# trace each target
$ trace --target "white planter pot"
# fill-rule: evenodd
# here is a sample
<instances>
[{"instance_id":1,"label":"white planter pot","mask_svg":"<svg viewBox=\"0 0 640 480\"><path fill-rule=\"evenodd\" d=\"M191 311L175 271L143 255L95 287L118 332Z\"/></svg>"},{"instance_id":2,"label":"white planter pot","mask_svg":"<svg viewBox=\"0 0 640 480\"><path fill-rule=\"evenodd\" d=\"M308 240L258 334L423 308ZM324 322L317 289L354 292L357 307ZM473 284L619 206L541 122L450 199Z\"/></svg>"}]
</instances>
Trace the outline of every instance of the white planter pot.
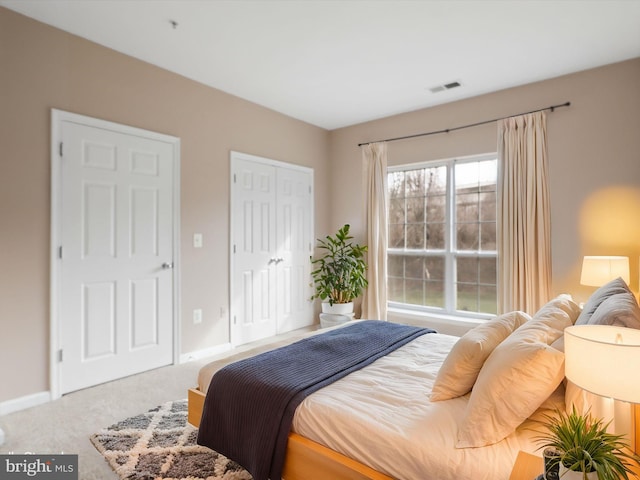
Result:
<instances>
[{"instance_id":1,"label":"white planter pot","mask_svg":"<svg viewBox=\"0 0 640 480\"><path fill-rule=\"evenodd\" d=\"M352 320L352 315L347 315L327 313L320 313L319 318L320 316L320 328L326 328L331 327L343 324L351 320Z\"/></svg>"},{"instance_id":2,"label":"white planter pot","mask_svg":"<svg viewBox=\"0 0 640 480\"><path fill-rule=\"evenodd\" d=\"M585 478L589 480L598 480L597 472L591 472L587 473L585 477L583 472L571 471L567 469L564 465L560 464L559 475L560 480L584 480Z\"/></svg>"},{"instance_id":3,"label":"white planter pot","mask_svg":"<svg viewBox=\"0 0 640 480\"><path fill-rule=\"evenodd\" d=\"M338 304L340 303L335 303L332 305L329 304L329 302L322 302L322 312L327 313L343 315L348 315L352 314L354 310L354 306L353 302Z\"/></svg>"}]
</instances>

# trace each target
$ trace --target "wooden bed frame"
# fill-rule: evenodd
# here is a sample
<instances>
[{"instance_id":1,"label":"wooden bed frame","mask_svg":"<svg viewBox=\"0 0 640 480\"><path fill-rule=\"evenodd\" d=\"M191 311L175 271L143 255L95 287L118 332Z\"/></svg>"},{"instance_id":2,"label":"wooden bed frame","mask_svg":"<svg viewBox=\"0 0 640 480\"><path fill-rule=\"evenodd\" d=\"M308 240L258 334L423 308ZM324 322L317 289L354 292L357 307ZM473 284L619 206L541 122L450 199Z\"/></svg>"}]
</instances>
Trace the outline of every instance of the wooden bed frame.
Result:
<instances>
[{"instance_id":1,"label":"wooden bed frame","mask_svg":"<svg viewBox=\"0 0 640 480\"><path fill-rule=\"evenodd\" d=\"M392 478L354 460L295 433L291 432L289 436L282 478L288 480L392 480ZM199 426L204 404L205 394L196 388L188 390L188 420L195 428Z\"/></svg>"}]
</instances>

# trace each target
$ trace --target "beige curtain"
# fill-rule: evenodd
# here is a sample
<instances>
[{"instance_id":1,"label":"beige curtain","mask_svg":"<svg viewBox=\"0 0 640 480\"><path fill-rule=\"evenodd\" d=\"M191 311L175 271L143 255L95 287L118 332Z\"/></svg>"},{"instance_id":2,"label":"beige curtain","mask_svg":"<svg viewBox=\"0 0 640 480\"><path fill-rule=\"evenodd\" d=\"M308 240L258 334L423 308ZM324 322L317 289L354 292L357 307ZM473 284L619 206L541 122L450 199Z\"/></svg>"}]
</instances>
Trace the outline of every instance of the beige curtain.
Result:
<instances>
[{"instance_id":1,"label":"beige curtain","mask_svg":"<svg viewBox=\"0 0 640 480\"><path fill-rule=\"evenodd\" d=\"M503 313L515 310L522 310L532 314L550 299L551 275L550 214L546 126L546 116L543 111L501 120L498 124L499 192L498 209L498 223L500 230L498 237L499 258L498 263L498 311Z\"/></svg>"},{"instance_id":2,"label":"beige curtain","mask_svg":"<svg viewBox=\"0 0 640 480\"><path fill-rule=\"evenodd\" d=\"M362 319L387 320L387 288L386 284L387 270L387 230L388 210L387 187L387 145L383 143L375 143L362 146L362 150L364 181L364 203L366 238L368 249L367 259L368 267L367 273L368 287L364 293L362 305Z\"/></svg>"}]
</instances>

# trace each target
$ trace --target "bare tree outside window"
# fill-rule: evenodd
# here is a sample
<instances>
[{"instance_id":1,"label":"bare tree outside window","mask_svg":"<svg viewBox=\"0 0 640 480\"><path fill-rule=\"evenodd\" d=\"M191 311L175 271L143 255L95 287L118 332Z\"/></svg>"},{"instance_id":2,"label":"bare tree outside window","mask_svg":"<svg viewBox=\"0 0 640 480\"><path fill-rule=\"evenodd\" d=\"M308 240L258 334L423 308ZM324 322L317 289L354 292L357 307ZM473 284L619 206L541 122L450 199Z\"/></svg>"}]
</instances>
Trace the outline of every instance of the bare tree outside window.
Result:
<instances>
[{"instance_id":1,"label":"bare tree outside window","mask_svg":"<svg viewBox=\"0 0 640 480\"><path fill-rule=\"evenodd\" d=\"M443 310L450 313L471 312L495 314L497 309L496 194L497 159L485 158L473 160L452 160L430 165L413 166L388 171L388 183L390 204L389 219L388 283L390 304L402 304L421 308Z\"/></svg>"}]
</instances>

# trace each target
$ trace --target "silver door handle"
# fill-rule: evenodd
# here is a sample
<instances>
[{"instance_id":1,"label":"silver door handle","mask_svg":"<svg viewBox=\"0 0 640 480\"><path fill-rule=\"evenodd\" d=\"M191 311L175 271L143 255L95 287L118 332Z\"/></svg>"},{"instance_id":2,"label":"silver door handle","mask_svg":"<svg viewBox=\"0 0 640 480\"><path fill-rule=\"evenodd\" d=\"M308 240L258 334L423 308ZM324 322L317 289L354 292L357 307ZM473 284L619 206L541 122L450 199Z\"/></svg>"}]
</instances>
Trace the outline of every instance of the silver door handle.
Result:
<instances>
[{"instance_id":1,"label":"silver door handle","mask_svg":"<svg viewBox=\"0 0 640 480\"><path fill-rule=\"evenodd\" d=\"M174 265L173 262L169 263L166 262L162 264L162 269L173 269Z\"/></svg>"}]
</instances>

